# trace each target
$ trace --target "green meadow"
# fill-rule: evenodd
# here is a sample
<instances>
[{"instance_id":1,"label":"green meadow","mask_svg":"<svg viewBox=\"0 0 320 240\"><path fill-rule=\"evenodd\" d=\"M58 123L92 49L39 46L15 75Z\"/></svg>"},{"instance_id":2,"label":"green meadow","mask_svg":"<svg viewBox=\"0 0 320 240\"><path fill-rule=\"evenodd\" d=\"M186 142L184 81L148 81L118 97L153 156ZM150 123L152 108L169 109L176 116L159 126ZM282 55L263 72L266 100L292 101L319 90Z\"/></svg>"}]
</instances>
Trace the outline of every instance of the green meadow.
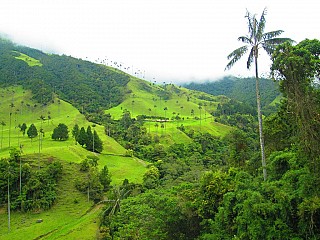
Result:
<instances>
[{"instance_id":1,"label":"green meadow","mask_svg":"<svg viewBox=\"0 0 320 240\"><path fill-rule=\"evenodd\" d=\"M51 156L64 161L79 163L89 155L93 154L76 143L70 134L75 123L86 128L89 124L95 129L103 142L104 149L102 153L97 155L99 158L99 167L108 166L112 175L113 183L118 183L127 178L131 181L141 182L143 174L145 170L145 164L142 160L137 161L137 159L123 156L126 150L112 138L107 136L104 132L105 127L88 122L82 114L70 104L61 100L56 99L52 104L44 107L32 101L30 92L25 90L20 87L13 87L0 90L0 96L2 100L0 104L1 109L0 120L5 122L5 126L0 126L0 136L1 144L0 157L8 157L10 148L21 148L23 155L35 154ZM29 126L33 123L39 131L41 127L44 131L44 136L39 145L39 138L33 139L28 138L27 134L23 135L17 126L25 122ZM66 141L55 141L50 138L54 128L60 123L67 124L69 131L69 139ZM45 120L41 120L40 116L44 116ZM122 170L128 174L123 175ZM10 122L10 111L11 113L11 125Z\"/></svg>"},{"instance_id":2,"label":"green meadow","mask_svg":"<svg viewBox=\"0 0 320 240\"><path fill-rule=\"evenodd\" d=\"M7 218L6 209L0 207L0 239L92 239L98 228L99 216L102 206L93 206L93 202L88 202L85 194L81 193L75 189L74 184L76 178L81 176L76 163L79 163L89 155L93 154L77 144L71 135L71 130L76 123L81 127L91 125L97 132L103 142L104 151L100 154L95 155L99 157L98 168L107 165L112 179L112 185L119 184L126 178L131 182L140 183L143 175L146 170L146 163L134 157L124 157L125 149L112 138L108 137L104 132L104 127L88 122L82 114L70 104L62 100L55 99L54 103L44 107L32 100L32 94L21 87L0 88L0 122L5 122L4 126L0 125L0 137L1 143L0 158L8 157L11 148L21 148L23 157L32 162L34 166L41 165L49 159L55 159L63 163L63 176L58 185L59 192L57 201L53 207L47 211L23 213L17 212L12 212L11 219L11 230L9 234L7 227ZM26 123L28 127L33 123L39 131L41 127L44 131L44 137L39 145L39 138L31 139L18 130L18 124ZM50 138L53 130L60 123L67 124L70 134L68 141L55 141ZM43 223L36 223L37 219L43 219ZM39 117L44 116L44 120Z\"/></svg>"},{"instance_id":3,"label":"green meadow","mask_svg":"<svg viewBox=\"0 0 320 240\"><path fill-rule=\"evenodd\" d=\"M40 66L41 68L42 64L39 60L38 60L27 55L19 52L13 51L18 54L20 55L15 57L15 58L19 60L21 60L25 62L31 67L36 66Z\"/></svg>"},{"instance_id":4,"label":"green meadow","mask_svg":"<svg viewBox=\"0 0 320 240\"><path fill-rule=\"evenodd\" d=\"M187 132L191 130L203 133L207 132L215 136L223 136L229 132L232 128L228 126L215 122L213 116L209 113L214 111L221 100L220 98L204 93L191 90L173 85L160 86L132 77L127 87L130 93L122 103L117 106L105 111L111 115L113 119L120 119L125 110L130 111L132 117L137 117L138 115L155 116L157 118L147 118L145 121L145 126L148 132L153 135L161 135L160 142L169 145L173 143L188 143L192 141L188 136L177 128L183 125ZM169 99L161 97L161 92L165 92L169 95ZM166 122L159 121L160 117L170 119ZM199 107L201 104L201 110Z\"/></svg>"}]
</instances>

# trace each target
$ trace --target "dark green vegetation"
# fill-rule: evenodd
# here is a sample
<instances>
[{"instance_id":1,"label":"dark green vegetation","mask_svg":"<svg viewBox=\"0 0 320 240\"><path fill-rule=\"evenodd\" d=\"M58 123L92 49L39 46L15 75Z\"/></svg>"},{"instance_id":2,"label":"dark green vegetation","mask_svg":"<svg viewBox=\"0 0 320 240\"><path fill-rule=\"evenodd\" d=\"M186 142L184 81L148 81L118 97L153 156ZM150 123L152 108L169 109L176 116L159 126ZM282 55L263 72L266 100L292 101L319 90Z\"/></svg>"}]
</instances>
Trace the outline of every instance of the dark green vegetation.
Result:
<instances>
[{"instance_id":1,"label":"dark green vegetation","mask_svg":"<svg viewBox=\"0 0 320 240\"><path fill-rule=\"evenodd\" d=\"M56 188L56 184L62 173L62 165L58 162L48 163L39 170L38 165L34 166L28 159L23 159L20 155L20 151L13 149L10 153L10 158L6 159L1 159L0 164L0 193L1 191L0 206L11 199L11 210L20 210L23 212L42 209L49 209L53 204L57 196ZM8 190L10 190L10 196L2 194Z\"/></svg>"},{"instance_id":2,"label":"dark green vegetation","mask_svg":"<svg viewBox=\"0 0 320 240\"><path fill-rule=\"evenodd\" d=\"M156 85L125 75L130 80L124 85L123 100L118 106L102 105L99 112L86 112L87 119L94 119L96 123L89 122L75 109L55 96L54 102L49 102L44 106L38 102L32 102L30 91L8 88L1 91L5 113L1 113L1 162L2 177L0 181L1 199L0 211L2 239L39 238L52 239L168 239L320 239L320 180L319 172L320 164L318 147L320 119L319 84L315 76L319 77L319 66L320 42L316 40L306 40L293 47L290 43L279 46L273 56L273 74L283 97L274 111L264 117L265 143L268 178L263 181L255 107L245 101L193 91L170 84ZM46 64L34 55L26 62L28 54L22 55L17 59L31 68L43 68ZM7 232L8 200L8 185L11 198L11 232ZM56 128L70 137L63 141L51 139ZM8 157L11 148L23 143L23 153L14 150ZM35 137L30 141L27 133L33 122L36 129L31 135ZM12 89L15 91L15 99L22 94L24 103L10 98ZM96 131L102 142L102 151L98 150ZM29 201L34 201L27 210L20 207ZM47 185L27 183L31 181L36 182L42 180ZM29 164L30 177L23 177ZM26 197L20 198L20 186L23 194L27 191ZM43 223L36 224L36 219L44 219ZM41 192L44 187L50 188L45 193ZM22 177L20 185L20 160ZM31 186L38 186L31 192ZM28 103L32 107L22 107ZM120 75L119 71L111 70Z\"/></svg>"},{"instance_id":3,"label":"dark green vegetation","mask_svg":"<svg viewBox=\"0 0 320 240\"><path fill-rule=\"evenodd\" d=\"M85 146L86 149L90 151L95 152L101 153L103 149L103 144L96 131L95 129L93 133L92 134L91 126L88 126L86 131L82 126L80 130L78 124L77 123L76 125L74 125L72 132L72 134L76 141L78 143L82 146Z\"/></svg>"},{"instance_id":4,"label":"dark green vegetation","mask_svg":"<svg viewBox=\"0 0 320 240\"><path fill-rule=\"evenodd\" d=\"M121 73L120 71L100 65L66 56L49 55L37 50L16 45L6 40L0 39L1 48L0 49L0 84L3 86L10 86L14 84L22 85L26 89L30 89L33 94L33 98L41 104L46 104L53 100L56 94L59 98L69 102L86 114L98 114L103 109L109 108L122 102L125 92L125 86L129 80L129 76ZM37 62L38 60L39 64L30 64L30 62Z\"/></svg>"},{"instance_id":5,"label":"dark green vegetation","mask_svg":"<svg viewBox=\"0 0 320 240\"><path fill-rule=\"evenodd\" d=\"M278 47L273 57L273 73L280 82L280 89L284 97L278 110L265 119L266 150L268 177L265 182L259 169L260 165L257 136L252 132L250 123L242 122L245 127L234 131L222 138L218 139L205 134L195 135L193 148L182 144L171 146L168 150L157 153L159 157L144 175L142 193L121 200L121 209L105 217L103 222L107 227L103 229L115 239L320 239L320 221L319 170L320 162L318 149L320 120L319 115L319 83L315 77L319 77L319 56L320 42L316 40L306 40L295 46L287 43ZM244 117L251 112L244 108L239 113L239 117Z\"/></svg>"},{"instance_id":6,"label":"dark green vegetation","mask_svg":"<svg viewBox=\"0 0 320 240\"><path fill-rule=\"evenodd\" d=\"M255 89L255 78L239 78L232 76L228 76L216 81L210 81L202 83L198 83L194 82L188 84L182 85L189 89L196 90L208 93L214 95L224 95L230 98L244 103L252 106L256 107L256 95L253 89ZM267 115L276 110L276 108L273 103L276 99L281 94L279 90L278 84L271 79L261 78L260 80L261 100L262 112Z\"/></svg>"}]
</instances>

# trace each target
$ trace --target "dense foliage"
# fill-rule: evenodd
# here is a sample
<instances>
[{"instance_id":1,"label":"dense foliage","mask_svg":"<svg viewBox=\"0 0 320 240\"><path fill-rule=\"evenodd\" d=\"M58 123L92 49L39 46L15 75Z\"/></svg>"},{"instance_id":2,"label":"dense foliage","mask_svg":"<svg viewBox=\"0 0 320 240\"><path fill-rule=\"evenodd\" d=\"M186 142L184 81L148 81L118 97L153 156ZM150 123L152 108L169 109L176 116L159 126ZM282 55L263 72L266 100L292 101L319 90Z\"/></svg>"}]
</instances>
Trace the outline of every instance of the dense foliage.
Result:
<instances>
[{"instance_id":1,"label":"dense foliage","mask_svg":"<svg viewBox=\"0 0 320 240\"><path fill-rule=\"evenodd\" d=\"M68 128L65 124L61 123L53 130L52 138L53 140L57 140L64 141L68 139L69 137L68 132Z\"/></svg>"},{"instance_id":2,"label":"dense foliage","mask_svg":"<svg viewBox=\"0 0 320 240\"><path fill-rule=\"evenodd\" d=\"M320 106L318 80L320 42L307 40L295 46L288 44L281 45L273 56L273 71L280 83L280 89L284 97L277 112L265 118L266 147L268 175L267 181L263 181L260 171L260 158L258 148L259 144L256 132L253 128L257 128L256 120L249 121L252 116L249 108L243 108L235 102L227 102L218 108L216 116L226 118L226 122L237 128L221 139L208 134L184 131L194 140L192 144L174 144L168 147L163 146L145 131L142 122L131 119L129 113L125 113L119 123L110 127L114 130L117 125L119 139L134 149L133 153L150 162L150 166L144 176L142 186L138 187L140 193L117 199L122 203L113 215L107 214L102 218L101 238L106 239L253 239L320 239L319 150L317 144L320 140L318 110ZM136 138L130 139L129 130L134 129ZM145 138L150 139L146 145L141 144ZM224 112L229 111L231 116ZM289 68L296 65L294 69Z\"/></svg>"},{"instance_id":3,"label":"dense foliage","mask_svg":"<svg viewBox=\"0 0 320 240\"><path fill-rule=\"evenodd\" d=\"M92 134L91 126L88 126L86 131L83 126L79 131L79 127L78 124L75 124L74 128L73 126L72 134L76 141L77 142L82 146L86 148L86 149L90 151L95 152L101 153L103 149L102 141L101 140L96 131L95 129Z\"/></svg>"},{"instance_id":4,"label":"dense foliage","mask_svg":"<svg viewBox=\"0 0 320 240\"><path fill-rule=\"evenodd\" d=\"M255 87L255 78L239 78L231 76L226 77L218 81L210 81L202 83L198 83L192 82L183 86L189 89L196 90L208 93L214 95L224 95L235 100L237 100L252 106L256 106L256 96L254 91ZM268 114L273 111L274 111L274 107L271 107L270 105L280 93L277 83L265 78L260 78L261 101L262 109L264 114Z\"/></svg>"},{"instance_id":5,"label":"dense foliage","mask_svg":"<svg viewBox=\"0 0 320 240\"><path fill-rule=\"evenodd\" d=\"M40 169L37 167L30 165L28 159L22 158L18 150L13 149L10 153L10 158L0 160L0 204L5 204L8 200L8 196L7 192L9 187L10 193L11 209L14 210L28 211L33 210L48 209L53 205L57 196L56 185L62 173L62 167L61 163L55 161L47 164Z\"/></svg>"},{"instance_id":6,"label":"dense foliage","mask_svg":"<svg viewBox=\"0 0 320 240\"><path fill-rule=\"evenodd\" d=\"M320 44L318 40L305 40L295 46L289 43L278 46L272 58L273 62L272 69L276 82L266 81L273 85L279 83L283 98L274 113L265 116L264 123L268 178L262 181L257 124L254 108L242 97L241 102L224 98L213 113L215 121L233 126L234 130L222 137L216 137L204 132L177 126L182 131L190 138L190 142L184 143L161 144L160 138L166 135L164 128L159 132L151 134L144 125L145 115L132 118L129 111L125 110L120 120L113 120L110 115L98 116L105 125L105 133L114 138L127 149L126 156L136 156L146 161L148 165L141 184L129 183L126 179L121 186L111 186L111 178L107 167L98 168L99 157L90 155L79 164L79 176L75 182L75 187L88 196L88 200L106 204L101 215L100 231L97 236L101 239L190 239L206 240L211 239L320 239L320 154L318 144L320 140L320 103L319 98ZM56 197L55 186L62 170L61 164L53 162L41 168L31 165L28 160L21 157L18 151L12 151L11 158L0 160L0 204L6 204L8 199L7 190L10 189L11 207L18 210L46 209L52 206ZM52 66L52 72L46 78L57 74L57 79L68 78L66 87L56 90L60 96L72 96L71 92L69 82L71 76L80 79L80 88L75 88L77 93L99 94L95 90L101 71L116 73L109 69L103 70L93 65L97 75L85 75L90 64L64 56ZM86 128L75 125L71 132L77 143L91 151L102 152L102 143L92 125ZM11 60L12 64L18 64L28 74L36 68L41 69L48 67L48 58L43 53L30 49L24 49L26 54L40 60L43 65L31 67L22 61L13 58L19 53L0 50L1 54ZM238 95L243 94L250 99L250 95L239 84L253 84L247 89L254 90L254 81L241 79L239 81L229 80L213 83L216 87L220 86L226 95L235 91ZM4 75L17 82L25 75L18 71L14 76L9 75L11 67L7 66L0 69L0 82L7 84ZM261 91L271 97L263 105L267 105L279 94L278 90L266 91L262 80ZM82 106L75 95L72 101L80 107L98 109L95 100ZM87 85L81 85L84 76L97 80L92 89ZM30 138L37 136L31 124L27 133ZM50 89L45 80L31 83ZM165 99L168 95L164 88L160 95ZM42 92L37 98L44 102ZM22 52L21 47L14 46L18 52ZM108 95L99 95L99 101ZM115 98L110 106L121 99ZM163 119L156 123L163 126ZM82 93L82 86L88 92Z\"/></svg>"},{"instance_id":7,"label":"dense foliage","mask_svg":"<svg viewBox=\"0 0 320 240\"><path fill-rule=\"evenodd\" d=\"M63 56L52 54L46 54L38 50L16 45L0 38L0 86L8 86L18 84L22 85L23 87L32 91L34 99L40 103L45 104L52 100L54 94L58 95L60 99L70 102L81 111L86 114L94 114L95 117L103 109L107 109L120 103L123 99L126 89L126 85L129 80L129 76L121 72L111 68L63 55ZM21 53L25 54L29 57L38 60L42 65L29 66L25 61L17 59Z\"/></svg>"},{"instance_id":8,"label":"dense foliage","mask_svg":"<svg viewBox=\"0 0 320 240\"><path fill-rule=\"evenodd\" d=\"M103 198L103 194L110 189L111 177L108 170L107 166L105 166L99 171L97 167L99 158L96 156L87 156L87 158L81 162L80 167L80 171L84 174L75 181L75 187L80 191L88 195L88 200L90 199L96 202L100 202Z\"/></svg>"}]
</instances>

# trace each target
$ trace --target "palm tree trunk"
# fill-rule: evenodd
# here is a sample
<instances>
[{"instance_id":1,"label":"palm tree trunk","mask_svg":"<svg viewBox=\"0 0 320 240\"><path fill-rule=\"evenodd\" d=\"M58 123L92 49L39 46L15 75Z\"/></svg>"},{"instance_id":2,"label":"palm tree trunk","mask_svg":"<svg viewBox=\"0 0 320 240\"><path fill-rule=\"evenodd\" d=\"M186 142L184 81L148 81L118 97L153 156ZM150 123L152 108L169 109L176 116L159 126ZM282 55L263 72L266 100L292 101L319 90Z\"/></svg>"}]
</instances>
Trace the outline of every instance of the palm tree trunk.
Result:
<instances>
[{"instance_id":1,"label":"palm tree trunk","mask_svg":"<svg viewBox=\"0 0 320 240\"><path fill-rule=\"evenodd\" d=\"M10 112L10 116L9 125L9 149L11 145L11 122L12 112Z\"/></svg>"},{"instance_id":2,"label":"palm tree trunk","mask_svg":"<svg viewBox=\"0 0 320 240\"><path fill-rule=\"evenodd\" d=\"M7 195L8 199L8 204L7 202L8 208L8 230L10 233L11 225L11 214L10 209L11 211L10 200L10 183L9 179L10 171L8 170L7 186L8 196ZM9 165L8 168L9 170Z\"/></svg>"},{"instance_id":3,"label":"palm tree trunk","mask_svg":"<svg viewBox=\"0 0 320 240\"><path fill-rule=\"evenodd\" d=\"M260 143L261 153L261 157L263 172L263 176L265 182L267 178L267 176L266 163L264 147L264 139L263 132L262 119L261 106L261 102L259 86L258 66L257 59L258 57L256 53L255 60L255 64L256 82L256 90L257 108L258 115L259 131Z\"/></svg>"}]
</instances>

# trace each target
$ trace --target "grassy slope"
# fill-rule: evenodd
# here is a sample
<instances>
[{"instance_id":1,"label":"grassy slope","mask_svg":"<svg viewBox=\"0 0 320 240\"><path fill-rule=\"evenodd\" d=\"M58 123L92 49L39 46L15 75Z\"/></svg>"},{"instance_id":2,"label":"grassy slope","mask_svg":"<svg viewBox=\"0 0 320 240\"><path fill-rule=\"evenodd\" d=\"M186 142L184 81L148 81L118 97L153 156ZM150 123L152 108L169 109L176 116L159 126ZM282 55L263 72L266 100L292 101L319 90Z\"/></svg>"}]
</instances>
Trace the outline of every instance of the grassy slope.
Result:
<instances>
[{"instance_id":1,"label":"grassy slope","mask_svg":"<svg viewBox=\"0 0 320 240\"><path fill-rule=\"evenodd\" d=\"M30 98L31 94L18 86L5 89L0 89L0 106L2 110L0 114L0 120L5 121L2 148L0 152L0 157L7 157L9 153L9 113L12 109L11 140L11 147L16 147L23 144L23 155L31 154L37 163L39 148L37 138L31 142L29 138L20 134L15 126L24 122L28 125L34 123L39 130L42 125L45 133L41 152L42 156L51 156L63 160L65 172L59 185L60 191L59 198L53 208L48 211L37 213L29 213L25 214L17 213L12 213L12 232L7 234L6 211L0 209L0 224L1 228L0 233L1 239L35 239L40 236L44 239L92 239L96 232L97 226L96 220L101 206L88 210L92 204L87 202L85 196L74 189L73 183L76 176L74 163L78 163L90 153L75 143L72 138L64 142L51 141L51 134L54 127L61 123L68 125L70 132L75 123L87 127L90 123L74 108L69 104L63 101L53 103L45 107L36 106ZM208 95L213 101L200 100L199 97L202 93L172 86L165 87L172 94L168 101L160 100L158 92L163 88L132 77L127 86L132 92L123 103L116 107L107 111L116 119L120 118L124 109L128 109L135 116L143 114L170 118L178 113L183 120L171 120L165 124L165 128L155 126L156 120L146 121L145 126L151 134L161 134L161 143L168 145L175 143L188 143L192 141L186 134L177 129L182 123L188 131L192 129L203 132L208 132L216 136L222 136L232 129L227 126L215 123L209 112L215 108L220 99ZM113 184L120 183L125 177L134 182L141 182L142 176L145 171L145 163L139 159L121 156L126 150L112 139L104 134L104 127L97 125L96 129L104 144L104 151L100 154L99 167L107 165L112 175ZM208 105L201 110L201 130L200 126L200 120L196 120L195 116L200 117L200 111L198 107L200 102ZM40 121L40 115L51 116L51 120ZM35 223L38 218L44 219L44 222L39 224ZM78 204L73 203L75 199L79 200ZM9 107L13 101L14 108ZM169 108L165 113L164 107ZM191 116L191 109L195 111Z\"/></svg>"},{"instance_id":2,"label":"grassy slope","mask_svg":"<svg viewBox=\"0 0 320 240\"><path fill-rule=\"evenodd\" d=\"M186 143L191 142L191 138L176 128L182 124L183 124L187 130L192 129L196 131L200 131L200 120L195 120L195 117L200 118L199 102L203 105L201 111L201 132L207 132L217 136L223 136L232 129L230 127L214 122L214 118L210 115L210 111L215 110L217 105L220 100L219 98L207 94L170 85L166 85L166 89L171 95L169 100L160 99L159 95L159 91L163 90L163 87L146 82L132 77L128 84L128 88L131 92L127 97L123 103L113 108L106 111L108 113L115 119L121 118L123 111L126 110L130 111L132 116L142 115L164 117L165 116L171 120L165 124L165 129L161 128L159 122L156 128L156 120L147 120L145 123L146 129L152 134L162 134L162 143L167 144L172 144L173 142L182 143ZM182 120L172 120L172 117L176 116L178 113ZM200 100L201 95L211 99L211 101ZM190 114L192 109L194 110L194 115ZM164 109L166 106L168 110L165 113Z\"/></svg>"},{"instance_id":3,"label":"grassy slope","mask_svg":"<svg viewBox=\"0 0 320 240\"><path fill-rule=\"evenodd\" d=\"M38 60L31 57L25 54L21 53L14 51L20 55L14 58L17 58L15 59L21 60L27 63L29 67L30 66L42 66L42 63Z\"/></svg>"},{"instance_id":4,"label":"grassy slope","mask_svg":"<svg viewBox=\"0 0 320 240\"><path fill-rule=\"evenodd\" d=\"M7 233L7 221L6 210L0 207L0 239L35 239L40 236L44 236L40 239L93 239L96 233L98 226L97 219L101 206L97 206L91 210L92 202L87 202L85 195L78 192L74 187L74 180L78 175L76 163L78 163L88 155L92 154L75 143L71 136L69 140L64 142L54 141L51 138L52 130L60 123L64 123L68 125L70 132L75 123L85 127L91 124L74 108L69 104L63 101L57 102L45 107L35 106L35 104L31 99L31 94L20 87L10 87L12 88L0 89L0 121L4 121L6 124L3 129L3 137L2 146L0 153L1 158L9 156L9 120L10 112L12 109L12 117L10 133L11 137L10 143L11 147L18 147L21 143L23 146L23 155L32 160L36 166L38 162L39 145L37 139L30 141L26 134L24 137L15 126L24 122L29 126L33 122L39 130L42 125L45 135L41 152L41 165L47 155L61 160L64 166L64 173L59 185L59 195L55 206L48 211L37 213L26 213L24 214L13 212L11 218L11 232ZM119 184L126 178L133 182L141 182L144 173L146 169L144 162L136 158L126 157L122 156L126 150L114 140L104 134L104 128L96 124L95 128L103 142L104 148L103 152L99 156L99 168L107 165L112 176L112 184ZM51 116L51 120L45 120L41 124L40 115ZM39 218L44 220L43 223L37 224L34 222ZM80 202L77 204L73 203L76 198ZM13 103L14 107L11 109L10 104ZM2 133L0 127L0 139Z\"/></svg>"},{"instance_id":5,"label":"grassy slope","mask_svg":"<svg viewBox=\"0 0 320 240\"><path fill-rule=\"evenodd\" d=\"M9 157L9 119L10 105L13 101L14 106L12 110L12 118L10 136L11 134L10 146L18 148L19 144L23 145L23 154L32 154L39 153L39 148L38 139L30 140L27 135L23 136L16 126L25 122L28 126L33 122L38 130L42 127L45 133L42 144L41 154L50 155L66 161L79 163L88 155L93 154L80 146L75 144L75 142L70 135L69 140L63 142L51 140L51 135L54 128L60 123L65 123L69 128L70 133L75 123L86 128L90 124L79 111L64 101L57 102L45 107L38 106L34 107L35 103L30 99L31 95L30 92L26 91L19 87L0 89L0 106L2 110L0 114L0 121L3 120L6 124L3 130L3 135L2 148L0 151L0 157ZM99 167L108 166L113 177L113 183L119 183L126 177L131 181L140 182L145 168L141 162L134 158L122 157L126 150L112 138L105 135L103 126L96 125L95 128L103 142L104 149L100 156ZM46 116L51 115L51 120L40 121L40 115ZM126 169L127 175L120 173L122 169ZM0 131L0 139L2 132Z\"/></svg>"},{"instance_id":6,"label":"grassy slope","mask_svg":"<svg viewBox=\"0 0 320 240\"><path fill-rule=\"evenodd\" d=\"M11 219L11 232L8 234L7 225L7 218L6 213L3 209L0 215L0 238L4 240L7 239L34 239L42 237L41 239L92 239L98 227L98 213L97 208L91 209L92 203L87 201L86 196L78 191L74 188L74 179L81 176L81 174L78 170L78 166L73 163L69 163L62 161L63 165L63 175L58 184L59 194L55 205L50 210L36 213L32 212L26 213L12 212ZM43 223L36 223L37 219L42 219ZM78 237L71 238L70 235L75 235ZM77 203L73 202L76 198ZM86 228L82 228L85 224ZM37 164L35 160L34 165Z\"/></svg>"}]
</instances>

